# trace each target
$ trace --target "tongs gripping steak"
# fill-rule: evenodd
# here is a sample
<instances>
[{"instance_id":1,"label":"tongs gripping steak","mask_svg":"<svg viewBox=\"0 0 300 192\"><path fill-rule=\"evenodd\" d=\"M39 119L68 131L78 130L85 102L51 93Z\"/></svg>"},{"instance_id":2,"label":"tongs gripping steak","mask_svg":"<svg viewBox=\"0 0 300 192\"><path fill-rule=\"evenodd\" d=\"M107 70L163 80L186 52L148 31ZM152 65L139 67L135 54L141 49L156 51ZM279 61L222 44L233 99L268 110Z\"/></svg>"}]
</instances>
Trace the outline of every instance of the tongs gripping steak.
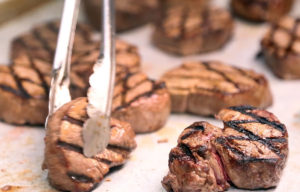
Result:
<instances>
[{"instance_id":1,"label":"tongs gripping steak","mask_svg":"<svg viewBox=\"0 0 300 192\"><path fill-rule=\"evenodd\" d=\"M78 98L66 104L59 109L49 118L48 123L45 140L46 145L45 154L45 158L43 168L49 171L48 175L51 185L58 189L75 192L91 191L102 179L109 172L110 168L122 165L129 157L130 152L137 146L134 139L135 134L131 127L128 123L119 121L115 119L111 119L111 137L108 147L102 152L91 158L88 158L83 155L83 147L82 130L83 124L87 118L86 108L87 102L87 98Z\"/></svg>"}]
</instances>

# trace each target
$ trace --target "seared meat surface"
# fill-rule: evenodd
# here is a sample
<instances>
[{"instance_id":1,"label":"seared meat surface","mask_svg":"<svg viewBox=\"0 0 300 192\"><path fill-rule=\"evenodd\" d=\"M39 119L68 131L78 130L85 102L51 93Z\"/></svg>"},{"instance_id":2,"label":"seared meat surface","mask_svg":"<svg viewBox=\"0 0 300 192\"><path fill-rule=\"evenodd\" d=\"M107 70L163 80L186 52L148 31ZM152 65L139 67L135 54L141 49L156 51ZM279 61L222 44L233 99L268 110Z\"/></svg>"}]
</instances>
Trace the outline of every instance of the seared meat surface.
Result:
<instances>
[{"instance_id":1,"label":"seared meat surface","mask_svg":"<svg viewBox=\"0 0 300 192\"><path fill-rule=\"evenodd\" d=\"M220 129L206 122L196 122L185 129L179 137L177 147L172 149L169 155L169 171L168 175L164 177L162 183L165 189L169 192L217 192L226 190L229 186L226 176L223 171L223 168L219 158L211 141L217 139L215 138L222 134Z\"/></svg>"},{"instance_id":2,"label":"seared meat surface","mask_svg":"<svg viewBox=\"0 0 300 192\"><path fill-rule=\"evenodd\" d=\"M0 102L1 106L0 115L0 119L8 123L21 124L26 124L39 125L44 123L48 112L48 94L50 85L52 65L53 61L59 24L55 22L46 24L33 28L30 32L15 39L12 44L12 58L13 62L11 66L3 66L0 70L1 75L0 80ZM91 41L91 31L86 25L78 24L73 48L71 70L71 83L70 88L72 97L75 98L81 96L85 96L88 86L88 78L92 71L93 66L98 57L99 51L99 42ZM136 47L120 40L116 40L116 50L117 76L121 76L126 73L139 71L140 63L140 58Z\"/></svg>"},{"instance_id":3,"label":"seared meat surface","mask_svg":"<svg viewBox=\"0 0 300 192\"><path fill-rule=\"evenodd\" d=\"M84 122L88 119L86 111L87 99L85 98L77 98L58 109L48 120L48 126L46 130L45 145L45 154L43 168L48 170L48 178L52 186L60 190L75 192L83 192L92 190L104 177L112 167L123 165L129 157L130 153L136 146L135 139L134 141L135 134L130 124L114 119L111 120L111 137L108 147L102 152L89 159L83 155L83 147L82 130Z\"/></svg>"},{"instance_id":4,"label":"seared meat surface","mask_svg":"<svg viewBox=\"0 0 300 192\"><path fill-rule=\"evenodd\" d=\"M171 150L169 157L169 172L162 182L165 189L169 192L187 192L210 191L223 191L228 188L230 183L239 188L248 189L257 189L273 187L277 185L287 160L288 150L288 136L286 128L272 113L249 106L239 106L221 110L217 117L224 122L224 129L217 128L205 122L197 122L186 128L179 137L177 146Z\"/></svg>"},{"instance_id":5,"label":"seared meat surface","mask_svg":"<svg viewBox=\"0 0 300 192\"><path fill-rule=\"evenodd\" d=\"M279 19L281 17L289 12L293 4L294 0L231 0L231 6L235 14L242 17L243 18L253 21L275 21Z\"/></svg>"},{"instance_id":6,"label":"seared meat surface","mask_svg":"<svg viewBox=\"0 0 300 192\"><path fill-rule=\"evenodd\" d=\"M0 114L0 118L8 123L19 124L23 124L27 123L32 124L39 124L44 123L48 110L48 99L47 101L48 94L47 94L49 86L45 86L41 80L39 75L34 69L21 66L0 66L0 107L1 105Z\"/></svg>"},{"instance_id":7,"label":"seared meat surface","mask_svg":"<svg viewBox=\"0 0 300 192\"><path fill-rule=\"evenodd\" d=\"M166 88L164 83L159 81L154 81L148 78L145 73L140 72L135 73L131 73L117 76L116 81L112 111L113 111L112 116L116 118L130 123L137 134L138 133L142 133L154 131L160 128L165 124L170 113L171 104L170 103L170 96Z\"/></svg>"},{"instance_id":8,"label":"seared meat surface","mask_svg":"<svg viewBox=\"0 0 300 192\"><path fill-rule=\"evenodd\" d=\"M220 8L210 7L202 10L201 6L188 6L187 3L174 3L169 6L163 6L161 17L156 23L154 33L152 38L154 45L167 52L179 55L187 55L211 51L221 48L230 38L233 32L233 20L229 12Z\"/></svg>"},{"instance_id":9,"label":"seared meat surface","mask_svg":"<svg viewBox=\"0 0 300 192\"><path fill-rule=\"evenodd\" d=\"M220 155L226 171L232 183L239 188L252 189L275 187L278 183L287 159L288 151L288 136L286 128L272 113L243 105L242 107L233 107L220 111L217 117L224 122L225 129L224 129L222 137L217 138L215 142L216 149Z\"/></svg>"},{"instance_id":10,"label":"seared meat surface","mask_svg":"<svg viewBox=\"0 0 300 192\"><path fill-rule=\"evenodd\" d=\"M264 76L251 70L247 70L228 65L215 61L211 61L209 62L187 62L180 66L165 73L161 79L166 82L166 84L171 96L172 106L172 112L189 112L201 115L213 115L217 113L222 109L227 107L239 105L250 105L258 107L265 108L272 104L272 97L268 83L268 82Z\"/></svg>"},{"instance_id":11,"label":"seared meat surface","mask_svg":"<svg viewBox=\"0 0 300 192\"><path fill-rule=\"evenodd\" d=\"M120 32L132 29L140 26L150 22L156 19L157 14L159 6L159 0L117 0L115 1L116 17L116 31ZM86 0L83 1L88 19L95 29L99 30L101 21L101 1L95 0Z\"/></svg>"},{"instance_id":12,"label":"seared meat surface","mask_svg":"<svg viewBox=\"0 0 300 192\"><path fill-rule=\"evenodd\" d=\"M281 78L286 79L300 79L300 18L284 17L277 22L273 24L267 33L262 40L261 43L262 50L264 55L266 64L270 67L274 74Z\"/></svg>"}]
</instances>

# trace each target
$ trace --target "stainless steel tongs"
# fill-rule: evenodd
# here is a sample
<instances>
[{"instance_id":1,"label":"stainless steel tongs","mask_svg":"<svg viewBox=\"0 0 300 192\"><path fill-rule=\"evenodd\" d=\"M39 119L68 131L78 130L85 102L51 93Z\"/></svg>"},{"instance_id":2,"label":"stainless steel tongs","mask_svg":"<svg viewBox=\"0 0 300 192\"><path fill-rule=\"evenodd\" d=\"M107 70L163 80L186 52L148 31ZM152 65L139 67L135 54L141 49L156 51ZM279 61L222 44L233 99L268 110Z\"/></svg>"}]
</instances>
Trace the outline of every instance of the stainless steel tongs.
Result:
<instances>
[{"instance_id":1,"label":"stainless steel tongs","mask_svg":"<svg viewBox=\"0 0 300 192\"><path fill-rule=\"evenodd\" d=\"M87 108L88 120L84 123L83 134L82 133L84 143L83 150L85 155L89 157L93 156L105 149L110 139L110 118L114 84L115 68L115 60L114 35L115 31L114 24L114 0L103 0L102 11L102 22L101 45L99 58L94 65L94 71L89 80L90 86L87 97L88 97L88 104ZM58 39L56 51L53 66L53 71L49 97L49 113L47 119L60 107L71 100L69 88L70 80L69 76L70 72L71 56L79 7L80 0L65 0L63 14ZM46 119L46 128L48 125Z\"/></svg>"}]
</instances>

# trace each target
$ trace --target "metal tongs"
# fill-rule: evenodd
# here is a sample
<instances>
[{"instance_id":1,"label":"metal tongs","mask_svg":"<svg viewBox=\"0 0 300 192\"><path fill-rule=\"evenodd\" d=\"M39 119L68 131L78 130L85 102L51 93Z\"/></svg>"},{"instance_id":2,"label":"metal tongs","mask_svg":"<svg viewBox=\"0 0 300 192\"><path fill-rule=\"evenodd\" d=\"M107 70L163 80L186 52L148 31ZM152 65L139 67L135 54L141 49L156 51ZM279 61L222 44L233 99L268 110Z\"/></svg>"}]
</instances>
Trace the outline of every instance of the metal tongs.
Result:
<instances>
[{"instance_id":1,"label":"metal tongs","mask_svg":"<svg viewBox=\"0 0 300 192\"><path fill-rule=\"evenodd\" d=\"M110 139L110 118L114 84L115 68L115 60L114 35L115 31L114 24L114 0L103 0L102 11L102 22L101 45L99 57L94 66L94 71L89 80L90 86L87 96L88 100L87 110L88 118L83 127L83 134L82 134L84 143L83 150L85 156L91 157L104 150L107 146ZM71 100L69 88L70 80L70 72L71 56L79 8L80 0L65 0L63 14L58 38L57 47L54 60L52 73L52 78L49 97L49 113L46 122L46 127L48 126L47 122L49 117L60 107Z\"/></svg>"}]
</instances>

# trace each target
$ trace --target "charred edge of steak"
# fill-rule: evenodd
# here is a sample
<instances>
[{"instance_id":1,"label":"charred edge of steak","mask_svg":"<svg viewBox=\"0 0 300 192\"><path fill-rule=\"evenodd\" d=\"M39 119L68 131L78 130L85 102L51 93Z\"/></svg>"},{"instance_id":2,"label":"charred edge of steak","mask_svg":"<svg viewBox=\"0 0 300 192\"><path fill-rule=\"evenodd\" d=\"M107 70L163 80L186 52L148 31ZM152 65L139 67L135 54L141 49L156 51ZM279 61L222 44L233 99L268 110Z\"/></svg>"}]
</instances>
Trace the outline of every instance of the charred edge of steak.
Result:
<instances>
[{"instance_id":1,"label":"charred edge of steak","mask_svg":"<svg viewBox=\"0 0 300 192\"><path fill-rule=\"evenodd\" d=\"M73 172L67 172L67 174L73 181L81 183L92 183L93 181L93 179L85 175L78 174Z\"/></svg>"},{"instance_id":2,"label":"charred edge of steak","mask_svg":"<svg viewBox=\"0 0 300 192\"><path fill-rule=\"evenodd\" d=\"M120 93L114 96L114 98L118 97L121 93L122 98L122 102L121 105L115 108L114 111L120 110L129 106L134 102L144 97L151 97L154 93L155 95L155 91L166 88L166 86L164 82L157 82L154 80L148 78L136 84L135 83L135 87L129 88L127 85L127 81L130 77L135 75L139 73L140 72L135 72L137 73L128 73L123 79L115 83L122 83L124 89L125 90ZM127 93L130 89L133 89L143 83L147 82L148 81L152 83L152 87L150 91L145 91L145 92L135 96L133 99L128 102L125 101L125 97Z\"/></svg>"},{"instance_id":3,"label":"charred edge of steak","mask_svg":"<svg viewBox=\"0 0 300 192\"><path fill-rule=\"evenodd\" d=\"M237 0L241 3L246 5L244 6L259 6L264 10L268 10L269 7L271 3L271 1L261 1L245 0Z\"/></svg>"},{"instance_id":4,"label":"charred edge of steak","mask_svg":"<svg viewBox=\"0 0 300 192\"><path fill-rule=\"evenodd\" d=\"M186 128L184 129L190 129L192 130L187 133L183 135L182 135L180 139L183 140L200 131L204 131L205 128L204 127L200 122L197 122L193 124Z\"/></svg>"}]
</instances>

